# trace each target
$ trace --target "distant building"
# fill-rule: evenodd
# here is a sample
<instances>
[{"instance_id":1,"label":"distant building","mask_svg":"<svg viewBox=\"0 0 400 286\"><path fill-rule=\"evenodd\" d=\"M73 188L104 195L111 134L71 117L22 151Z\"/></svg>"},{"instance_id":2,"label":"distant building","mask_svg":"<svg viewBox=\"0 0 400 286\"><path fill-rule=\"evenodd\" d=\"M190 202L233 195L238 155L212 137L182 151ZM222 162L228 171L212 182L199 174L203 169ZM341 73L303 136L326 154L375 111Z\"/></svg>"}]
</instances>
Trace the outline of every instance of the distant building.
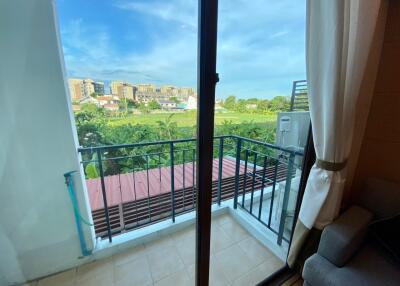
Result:
<instances>
[{"instance_id":1,"label":"distant building","mask_svg":"<svg viewBox=\"0 0 400 286\"><path fill-rule=\"evenodd\" d=\"M72 100L78 100L92 95L95 93L101 95L105 94L104 93L104 83L102 82L97 82L91 79L82 79L70 78L68 81L70 93Z\"/></svg>"},{"instance_id":2,"label":"distant building","mask_svg":"<svg viewBox=\"0 0 400 286\"><path fill-rule=\"evenodd\" d=\"M193 88L185 87L178 87L170 85L166 85L158 87L153 84L137 84L137 90L136 97L137 101L146 104L154 100L161 101L159 100L169 101L173 98L177 99L180 103L186 104L190 96L196 97L196 93Z\"/></svg>"},{"instance_id":3,"label":"distant building","mask_svg":"<svg viewBox=\"0 0 400 286\"><path fill-rule=\"evenodd\" d=\"M90 96L95 93L94 85L94 81L90 79L86 79L82 81L84 93L85 96Z\"/></svg>"},{"instance_id":4,"label":"distant building","mask_svg":"<svg viewBox=\"0 0 400 286\"><path fill-rule=\"evenodd\" d=\"M118 105L120 101L120 98L117 96L109 95L105 95L103 96L97 96L96 99L98 101L99 105L105 107L107 105L114 104Z\"/></svg>"},{"instance_id":5,"label":"distant building","mask_svg":"<svg viewBox=\"0 0 400 286\"><path fill-rule=\"evenodd\" d=\"M257 108L257 104L246 104L246 108L249 109L256 109Z\"/></svg>"},{"instance_id":6,"label":"distant building","mask_svg":"<svg viewBox=\"0 0 400 286\"><path fill-rule=\"evenodd\" d=\"M132 100L136 100L136 87L129 83L120 81L112 81L110 85L111 93L113 95L117 96L121 99L125 98L128 99Z\"/></svg>"},{"instance_id":7,"label":"distant building","mask_svg":"<svg viewBox=\"0 0 400 286\"><path fill-rule=\"evenodd\" d=\"M163 109L176 109L177 107L177 103L174 101L163 100L159 100L158 102L160 105L162 110Z\"/></svg>"},{"instance_id":8,"label":"distant building","mask_svg":"<svg viewBox=\"0 0 400 286\"><path fill-rule=\"evenodd\" d=\"M193 96L189 96L188 99L186 107L187 110L192 110L197 109L197 98Z\"/></svg>"},{"instance_id":9,"label":"distant building","mask_svg":"<svg viewBox=\"0 0 400 286\"><path fill-rule=\"evenodd\" d=\"M153 84L138 84L137 87L137 91L141 93L155 93L156 91L156 86Z\"/></svg>"},{"instance_id":10,"label":"distant building","mask_svg":"<svg viewBox=\"0 0 400 286\"><path fill-rule=\"evenodd\" d=\"M72 78L68 80L69 89L71 98L73 100L78 100L84 97L83 82L81 79L72 79Z\"/></svg>"},{"instance_id":11,"label":"distant building","mask_svg":"<svg viewBox=\"0 0 400 286\"><path fill-rule=\"evenodd\" d=\"M99 107L100 105L99 101L96 99L90 96L85 96L87 97L84 97L79 100L79 104L94 104Z\"/></svg>"},{"instance_id":12,"label":"distant building","mask_svg":"<svg viewBox=\"0 0 400 286\"><path fill-rule=\"evenodd\" d=\"M94 90L94 92L98 95L103 95L105 94L104 83L105 82L93 82Z\"/></svg>"},{"instance_id":13,"label":"distant building","mask_svg":"<svg viewBox=\"0 0 400 286\"><path fill-rule=\"evenodd\" d=\"M160 89L158 88L153 84L137 84L136 101L142 103L146 104L154 100L158 100L163 99L167 100L169 98L161 98L160 95Z\"/></svg>"}]
</instances>

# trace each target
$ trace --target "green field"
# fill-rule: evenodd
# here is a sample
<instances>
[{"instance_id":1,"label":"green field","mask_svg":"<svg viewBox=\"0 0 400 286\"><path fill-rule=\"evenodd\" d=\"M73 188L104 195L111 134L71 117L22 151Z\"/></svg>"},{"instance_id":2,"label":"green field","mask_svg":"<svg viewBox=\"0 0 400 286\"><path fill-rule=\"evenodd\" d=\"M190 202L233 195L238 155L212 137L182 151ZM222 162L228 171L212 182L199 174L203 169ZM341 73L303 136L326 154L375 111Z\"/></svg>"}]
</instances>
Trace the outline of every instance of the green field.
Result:
<instances>
[{"instance_id":1,"label":"green field","mask_svg":"<svg viewBox=\"0 0 400 286\"><path fill-rule=\"evenodd\" d=\"M232 124L240 124L244 122L265 123L272 123L276 122L277 114L268 114L268 115L249 113L228 112L224 113L215 113L215 125L221 125L225 121L231 121ZM130 115L126 117L118 118L111 118L109 121L109 125L116 126L127 124L142 124L157 125L157 121L164 121L172 113L153 113L151 114L138 114ZM196 113L192 111L188 111L190 112L175 113L171 121L176 121L179 127L193 127L196 123Z\"/></svg>"}]
</instances>

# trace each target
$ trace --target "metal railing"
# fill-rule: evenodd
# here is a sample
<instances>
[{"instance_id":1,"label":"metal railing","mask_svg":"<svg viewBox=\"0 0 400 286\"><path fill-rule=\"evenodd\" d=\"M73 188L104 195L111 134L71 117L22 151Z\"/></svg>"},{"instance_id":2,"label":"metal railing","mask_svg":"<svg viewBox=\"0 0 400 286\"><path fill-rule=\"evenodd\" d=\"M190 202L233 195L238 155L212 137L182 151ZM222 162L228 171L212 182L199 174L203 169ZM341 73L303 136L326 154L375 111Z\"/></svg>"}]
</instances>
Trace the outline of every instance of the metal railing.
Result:
<instances>
[{"instance_id":1,"label":"metal railing","mask_svg":"<svg viewBox=\"0 0 400 286\"><path fill-rule=\"evenodd\" d=\"M170 218L174 223L176 215L195 210L196 203L196 139L180 139L156 142L79 148L82 158L82 163L85 170L89 192L95 192L90 196L96 236L112 240L113 235L121 233ZM233 135L214 137L213 187L212 192L213 203L221 204L224 200L233 199L233 208L240 207L278 235L277 243L281 244L283 240L287 240L284 234L289 199L292 179L301 161L302 152L251 139ZM273 209L277 209L276 199L277 187L282 181L286 184L282 202L279 224L277 225L272 222Z\"/></svg>"}]
</instances>

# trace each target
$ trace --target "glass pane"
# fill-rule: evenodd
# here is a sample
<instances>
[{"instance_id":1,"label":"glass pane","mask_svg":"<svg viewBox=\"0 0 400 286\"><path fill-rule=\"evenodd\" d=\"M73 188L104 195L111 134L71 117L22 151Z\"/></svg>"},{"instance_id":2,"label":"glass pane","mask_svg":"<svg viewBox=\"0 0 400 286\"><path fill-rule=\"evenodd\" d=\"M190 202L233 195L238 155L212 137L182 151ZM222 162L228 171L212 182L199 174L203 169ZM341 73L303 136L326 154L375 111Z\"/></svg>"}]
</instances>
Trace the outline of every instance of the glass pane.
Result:
<instances>
[{"instance_id":1,"label":"glass pane","mask_svg":"<svg viewBox=\"0 0 400 286\"><path fill-rule=\"evenodd\" d=\"M231 135L215 140L214 169L216 186L217 186L212 224L211 243L211 282L222 281L236 285L254 285L266 278L285 265L288 246L292 229L304 148L308 132L309 122L307 87L305 80L305 1L230 1L220 0L220 5L217 61L217 70L220 76L216 94L215 134L221 136Z\"/></svg>"},{"instance_id":2,"label":"glass pane","mask_svg":"<svg viewBox=\"0 0 400 286\"><path fill-rule=\"evenodd\" d=\"M99 247L111 248L115 285L150 285L180 280L185 286L194 280L195 218L195 134L197 95L197 1L130 1L58 0L57 5L69 88L79 142L81 146L82 170L86 178L86 188L94 222L94 231ZM114 244L109 244L110 235ZM106 146L99 149L95 146Z\"/></svg>"}]
</instances>

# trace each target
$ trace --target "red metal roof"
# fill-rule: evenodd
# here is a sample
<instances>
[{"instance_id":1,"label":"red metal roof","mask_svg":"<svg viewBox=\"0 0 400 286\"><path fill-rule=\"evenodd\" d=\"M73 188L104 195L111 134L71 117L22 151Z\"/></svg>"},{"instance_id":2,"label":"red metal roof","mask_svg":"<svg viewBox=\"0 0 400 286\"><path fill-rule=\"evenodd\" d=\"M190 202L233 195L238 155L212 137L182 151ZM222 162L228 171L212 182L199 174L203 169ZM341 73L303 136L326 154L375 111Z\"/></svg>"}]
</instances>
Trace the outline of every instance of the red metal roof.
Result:
<instances>
[{"instance_id":1,"label":"red metal roof","mask_svg":"<svg viewBox=\"0 0 400 286\"><path fill-rule=\"evenodd\" d=\"M163 167L148 170L148 176L146 171L138 171L134 173L128 173L104 177L105 186L108 206L112 206L144 198L153 196L164 193L169 193L171 190L171 178L170 167ZM174 165L174 185L175 191L184 187L188 188L193 186L193 164L192 162L184 164ZM90 203L92 211L103 208L103 202L100 178L86 180ZM235 159L223 157L222 179L235 176ZM213 181L218 180L218 159L214 159L213 164ZM244 165L241 163L240 174L244 173ZM183 179L183 170L185 170L185 179ZM252 170L252 166L248 165L249 171ZM197 170L195 165L194 171Z\"/></svg>"}]
</instances>

